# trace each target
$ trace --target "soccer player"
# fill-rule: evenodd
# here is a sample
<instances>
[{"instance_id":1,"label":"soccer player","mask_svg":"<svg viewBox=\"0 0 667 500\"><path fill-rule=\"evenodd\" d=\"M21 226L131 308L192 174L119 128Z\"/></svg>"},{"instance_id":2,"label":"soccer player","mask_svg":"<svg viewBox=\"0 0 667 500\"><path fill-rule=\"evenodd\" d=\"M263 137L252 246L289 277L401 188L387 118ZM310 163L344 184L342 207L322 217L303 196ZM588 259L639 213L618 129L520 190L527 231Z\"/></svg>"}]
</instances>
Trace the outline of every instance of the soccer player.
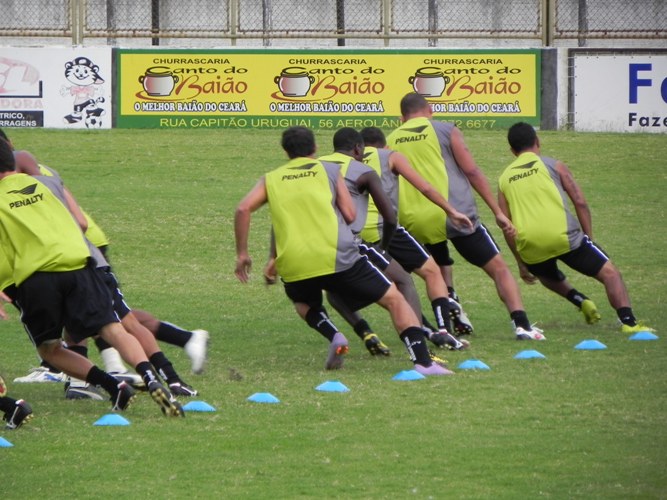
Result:
<instances>
[{"instance_id":1,"label":"soccer player","mask_svg":"<svg viewBox=\"0 0 667 500\"><path fill-rule=\"evenodd\" d=\"M604 285L609 302L618 315L623 333L654 330L636 321L626 287L619 271L599 246L592 241L593 234L591 213L583 193L569 169L562 161L540 155L540 141L534 128L530 124L519 122L510 127L507 137L511 149L516 158L500 175L498 199L500 207L505 215L510 218L517 229L516 236L506 235L506 239L516 258L522 279L531 285L538 280L547 288L568 300L582 312L587 324L597 323L601 317L593 301L572 286L558 267L559 260L578 272L596 279ZM573 205L576 217L570 212L569 201Z\"/></svg>"},{"instance_id":2,"label":"soccer player","mask_svg":"<svg viewBox=\"0 0 667 500\"><path fill-rule=\"evenodd\" d=\"M64 197L61 186L54 178L44 177L37 178L15 172L15 159L10 145L5 141L0 141L0 251L5 255L12 273L13 300L21 312L21 320L41 358L71 376L102 387L110 394L114 410L126 409L136 394L126 382L121 382L91 363L87 358L63 348L61 338L64 327L75 342L99 334L118 350L142 377L150 394L165 414L174 416L185 415L180 405L160 382L139 342L125 331L113 310L111 293L103 281L79 226L63 203Z\"/></svg>"},{"instance_id":3,"label":"soccer player","mask_svg":"<svg viewBox=\"0 0 667 500\"><path fill-rule=\"evenodd\" d=\"M276 243L276 268L283 280L286 293L293 303L298 314L308 325L321 332L326 326L326 336L330 343L325 369L339 369L349 348L347 340L330 319L323 305L322 290L343 293L353 309L360 309L374 302L388 309L401 339L405 344L416 370L425 375L444 375L452 373L431 360L426 343L426 337L415 314L394 284L389 281L360 254L349 224L355 219L356 209L337 165L314 159L316 147L312 131L304 127L290 127L282 133L282 146L289 159L287 163L263 176L238 205L235 214L236 261L235 274L242 283L247 283L252 263L248 250L248 239L252 213L268 202Z\"/></svg>"},{"instance_id":4,"label":"soccer player","mask_svg":"<svg viewBox=\"0 0 667 500\"><path fill-rule=\"evenodd\" d=\"M140 325L135 325L136 329L147 328L157 339L183 348L192 362L192 372L197 374L203 371L207 352L209 333L204 330L188 331L170 323L159 320L149 313L141 310L133 310L132 314L138 321ZM64 188L65 199L68 207L84 231L87 239L100 250L106 260L109 241L106 235L96 223L78 204L68 189ZM108 372L120 379L139 387L143 384L140 377L128 370L117 351L98 336L95 341ZM17 172L30 175L59 176L54 170L38 163L32 154L24 150L16 151L10 140L1 128L0 139L4 139L14 151ZM61 381L65 378L42 360L41 366L32 370L27 376L17 378L13 381L23 383ZM66 397L74 399L89 397L96 398L96 392L85 382L73 380L68 382L66 389ZM188 396L197 394L188 385L172 376L173 390L176 394ZM83 345L68 345L69 348L87 357L87 346ZM167 372L171 373L169 367L166 367Z\"/></svg>"},{"instance_id":5,"label":"soccer player","mask_svg":"<svg viewBox=\"0 0 667 500\"><path fill-rule=\"evenodd\" d=\"M424 97L414 92L403 97L400 104L403 124L390 134L387 141L389 147L404 154L418 173L431 184L458 210L467 215L473 224L472 228L457 228L437 206L425 199L423 195L403 178L399 178L399 220L414 237L427 248L443 271L446 281L447 267L452 265L447 243L448 239L468 262L483 269L494 282L499 296L509 312L517 340L546 340L541 329L532 326L524 309L518 285L489 232L481 223L472 189L479 194L495 216L497 224L505 233L512 234L515 229L510 221L501 210L486 178L475 162L465 143L462 133L454 124L433 120L431 107Z\"/></svg>"},{"instance_id":6,"label":"soccer player","mask_svg":"<svg viewBox=\"0 0 667 500\"><path fill-rule=\"evenodd\" d=\"M382 224L375 223L375 239L371 240L372 245L362 242L360 246L361 253L365 255L384 272L387 277L396 283L399 290L405 296L418 318L422 317L421 306L413 281L398 261L386 260L391 254L383 256L390 247L400 248L400 243L396 240L405 238L404 232L396 233L397 224L395 206L383 187L383 181L373 168L361 162L364 156L364 139L357 130L350 128L342 128L336 132L333 139L335 153L323 156L319 159L341 165L341 173L356 205L357 216L350 226L355 237L361 238L361 234L367 223L367 214L372 207L376 215L373 220L382 219ZM445 284L434 262L430 274L424 269L427 259L420 261L419 272L427 283L427 291L436 320L437 329L428 333L429 339L438 346L459 350L467 347L467 343L458 340L450 333L451 327L449 320L449 302ZM337 294L328 293L330 300L334 298L333 304L345 318L344 297ZM458 221L470 223L467 217L453 210L445 200L440 200ZM373 201L372 206L368 194ZM423 250L420 257L424 256Z\"/></svg>"},{"instance_id":7,"label":"soccer player","mask_svg":"<svg viewBox=\"0 0 667 500\"><path fill-rule=\"evenodd\" d=\"M2 377L0 375L0 410L3 414L3 420L6 422L5 429L9 430L13 430L18 428L32 419L32 408L25 400L21 399L17 400L7 396L7 387ZM0 291L0 300L10 301L8 297ZM6 319L6 316L1 305L0 308L0 319Z\"/></svg>"},{"instance_id":8,"label":"soccer player","mask_svg":"<svg viewBox=\"0 0 667 500\"><path fill-rule=\"evenodd\" d=\"M438 206L453 219L455 225L462 227L472 227L470 220L451 206L443 196L414 170L405 156L398 152L387 149L384 133L377 127L368 127L360 131L365 145L363 161L380 175L384 189L390 197L394 209L398 211L398 178L402 177L423 195ZM439 293L443 286L448 288L450 316L453 322L453 334L466 335L473 333L473 327L459 303L453 287L448 287L435 261L403 226L399 226L388 248L388 253L401 264L403 268L420 276L426 283L427 291L434 290ZM371 202L369 206L369 214L361 238L374 244L383 225L383 219ZM450 342L447 347L453 348Z\"/></svg>"}]
</instances>

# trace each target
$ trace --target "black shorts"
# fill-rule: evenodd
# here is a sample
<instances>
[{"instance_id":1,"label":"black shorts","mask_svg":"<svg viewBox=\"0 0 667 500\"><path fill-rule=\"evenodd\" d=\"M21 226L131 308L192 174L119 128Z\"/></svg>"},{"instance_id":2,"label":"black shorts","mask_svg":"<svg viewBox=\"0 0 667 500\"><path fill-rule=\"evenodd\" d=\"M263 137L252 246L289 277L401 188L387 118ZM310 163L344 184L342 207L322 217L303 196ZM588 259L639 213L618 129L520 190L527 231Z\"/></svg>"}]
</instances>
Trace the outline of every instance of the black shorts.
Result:
<instances>
[{"instance_id":1,"label":"black shorts","mask_svg":"<svg viewBox=\"0 0 667 500\"><path fill-rule=\"evenodd\" d=\"M421 268L425 264L429 257L428 253L416 239L402 226L398 226L393 236L387 249L387 253L401 265L406 271L410 273L417 269ZM379 241L373 244L378 245Z\"/></svg>"},{"instance_id":2,"label":"black shorts","mask_svg":"<svg viewBox=\"0 0 667 500\"><path fill-rule=\"evenodd\" d=\"M119 318L124 318L131 310L125 301L117 280L110 268L106 267L107 268L98 268L98 271L101 273L103 280L107 286L112 296L113 308Z\"/></svg>"},{"instance_id":3,"label":"black shorts","mask_svg":"<svg viewBox=\"0 0 667 500\"><path fill-rule=\"evenodd\" d=\"M60 339L64 327L75 342L98 334L100 329L107 324L120 321L113 310L110 292L95 267L88 266L80 270L64 272L38 272L33 274L16 289L16 302L21 312L21 320L36 347L46 341Z\"/></svg>"},{"instance_id":4,"label":"black shorts","mask_svg":"<svg viewBox=\"0 0 667 500\"><path fill-rule=\"evenodd\" d=\"M594 244L586 237L579 247L567 253L562 255L537 264L526 264L528 269L533 275L558 282L565 280L565 276L558 268L557 263L558 259L562 261L571 268L589 277L595 277L600 271L609 258L602 249Z\"/></svg>"},{"instance_id":5,"label":"black shorts","mask_svg":"<svg viewBox=\"0 0 667 500\"><path fill-rule=\"evenodd\" d=\"M389 265L391 260L391 256L381 250L378 246L372 244L362 243L359 246L359 250L360 254L366 256L371 263L384 272Z\"/></svg>"},{"instance_id":6,"label":"black shorts","mask_svg":"<svg viewBox=\"0 0 667 500\"><path fill-rule=\"evenodd\" d=\"M425 244L425 247L429 252L435 261L439 266L450 266L454 264L454 260L452 259L449 251L448 244L447 240L441 242L433 244Z\"/></svg>"},{"instance_id":7,"label":"black shorts","mask_svg":"<svg viewBox=\"0 0 667 500\"><path fill-rule=\"evenodd\" d=\"M365 258L361 258L350 268L341 272L288 283L284 283L285 293L294 302L304 303L312 307L322 307L322 291L324 290L336 293L343 297L347 305L353 310L359 310L379 300L384 296L391 285L390 281L372 264Z\"/></svg>"},{"instance_id":8,"label":"black shorts","mask_svg":"<svg viewBox=\"0 0 667 500\"><path fill-rule=\"evenodd\" d=\"M479 225L475 231L469 235L453 237L449 240L464 259L475 266L482 267L486 265L490 260L500 253L500 249L491 235L484 225Z\"/></svg>"}]
</instances>

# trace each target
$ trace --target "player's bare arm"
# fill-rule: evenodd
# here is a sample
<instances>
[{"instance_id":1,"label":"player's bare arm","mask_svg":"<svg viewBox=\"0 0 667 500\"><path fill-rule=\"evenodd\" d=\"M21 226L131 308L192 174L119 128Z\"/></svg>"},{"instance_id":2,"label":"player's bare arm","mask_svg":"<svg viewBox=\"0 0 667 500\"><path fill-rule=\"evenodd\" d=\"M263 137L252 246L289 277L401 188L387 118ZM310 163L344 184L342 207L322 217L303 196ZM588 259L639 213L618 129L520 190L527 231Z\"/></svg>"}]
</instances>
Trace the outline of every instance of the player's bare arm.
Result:
<instances>
[{"instance_id":1,"label":"player's bare arm","mask_svg":"<svg viewBox=\"0 0 667 500\"><path fill-rule=\"evenodd\" d=\"M262 177L255 186L241 201L237 207L234 220L236 247L237 258L236 261L235 274L240 281L244 283L248 282L250 272L252 265L252 261L248 253L248 237L250 229L251 214L267 202L268 200L264 176Z\"/></svg>"},{"instance_id":2,"label":"player's bare arm","mask_svg":"<svg viewBox=\"0 0 667 500\"><path fill-rule=\"evenodd\" d=\"M389 157L389 164L390 168L394 174L402 176L421 193L432 202L444 210L456 226L464 228L472 228L472 223L466 215L456 210L436 188L422 177L411 165L408 159L404 155L399 152L394 151Z\"/></svg>"},{"instance_id":3,"label":"player's bare arm","mask_svg":"<svg viewBox=\"0 0 667 500\"><path fill-rule=\"evenodd\" d=\"M465 142L462 134L459 129L455 128L452 130L451 141L452 152L458 165L468 179L474 189L482 198L494 215L496 220L497 225L501 228L504 234L515 234L516 230L510 220L500 209L491 189L490 185L486 177L476 163Z\"/></svg>"},{"instance_id":4,"label":"player's bare arm","mask_svg":"<svg viewBox=\"0 0 667 500\"><path fill-rule=\"evenodd\" d=\"M591 240L593 239L592 230L592 218L589 206L580 187L576 182L569 168L563 163L559 161L556 164L556 169L559 174L563 187L572 202L578 219L585 234L587 234Z\"/></svg>"},{"instance_id":5,"label":"player's bare arm","mask_svg":"<svg viewBox=\"0 0 667 500\"><path fill-rule=\"evenodd\" d=\"M356 207L346 186L344 179L339 172L336 184L336 204L342 215L345 221L349 224L355 220L356 216Z\"/></svg>"},{"instance_id":6,"label":"player's bare arm","mask_svg":"<svg viewBox=\"0 0 667 500\"><path fill-rule=\"evenodd\" d=\"M9 303L13 302L11 300L4 292L0 291L0 319L2 320L6 320L8 319L8 315L5 310L4 307L4 303Z\"/></svg>"},{"instance_id":7,"label":"player's bare arm","mask_svg":"<svg viewBox=\"0 0 667 500\"><path fill-rule=\"evenodd\" d=\"M528 284L534 284L538 282L538 279L530 272L525 264L522 260L516 248L516 242L515 238L516 234L503 232L505 240L517 263L521 279ZM498 196L498 205L505 216L511 221L511 212L508 204L502 192L499 191Z\"/></svg>"},{"instance_id":8,"label":"player's bare arm","mask_svg":"<svg viewBox=\"0 0 667 500\"><path fill-rule=\"evenodd\" d=\"M380 245L383 250L387 248L389 244L397 226L397 216L390 199L383 189L380 177L374 172L367 172L358 177L357 183L359 187L368 191L380 214L383 218L383 233Z\"/></svg>"}]
</instances>

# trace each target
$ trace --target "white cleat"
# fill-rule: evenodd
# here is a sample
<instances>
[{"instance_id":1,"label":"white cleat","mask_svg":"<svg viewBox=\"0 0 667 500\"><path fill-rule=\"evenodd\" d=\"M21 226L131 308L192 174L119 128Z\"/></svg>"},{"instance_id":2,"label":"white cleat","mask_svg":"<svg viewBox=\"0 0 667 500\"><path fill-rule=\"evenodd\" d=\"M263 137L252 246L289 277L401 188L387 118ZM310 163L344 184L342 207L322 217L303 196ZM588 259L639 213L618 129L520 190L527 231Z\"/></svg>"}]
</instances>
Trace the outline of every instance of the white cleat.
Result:
<instances>
[{"instance_id":1,"label":"white cleat","mask_svg":"<svg viewBox=\"0 0 667 500\"><path fill-rule=\"evenodd\" d=\"M204 370L205 363L207 358L207 354L209 338L209 331L198 329L192 331L192 335L189 341L185 344L184 349L191 362L191 369L194 374L201 374Z\"/></svg>"}]
</instances>

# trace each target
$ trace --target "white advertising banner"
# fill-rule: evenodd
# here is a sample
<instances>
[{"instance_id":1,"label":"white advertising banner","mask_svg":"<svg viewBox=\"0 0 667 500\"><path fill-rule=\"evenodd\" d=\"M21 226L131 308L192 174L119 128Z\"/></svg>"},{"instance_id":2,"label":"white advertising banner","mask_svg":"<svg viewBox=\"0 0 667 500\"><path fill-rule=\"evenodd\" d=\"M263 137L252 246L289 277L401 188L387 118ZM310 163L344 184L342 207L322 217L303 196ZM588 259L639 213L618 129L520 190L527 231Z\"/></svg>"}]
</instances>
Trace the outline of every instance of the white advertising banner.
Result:
<instances>
[{"instance_id":1,"label":"white advertising banner","mask_svg":"<svg viewBox=\"0 0 667 500\"><path fill-rule=\"evenodd\" d=\"M612 55L602 54L593 56L589 55L574 55L574 126L576 131L643 132L667 133L667 53L663 55Z\"/></svg>"},{"instance_id":2,"label":"white advertising banner","mask_svg":"<svg viewBox=\"0 0 667 500\"><path fill-rule=\"evenodd\" d=\"M112 116L112 48L30 48L0 47L0 127L97 128L111 128Z\"/></svg>"}]
</instances>

